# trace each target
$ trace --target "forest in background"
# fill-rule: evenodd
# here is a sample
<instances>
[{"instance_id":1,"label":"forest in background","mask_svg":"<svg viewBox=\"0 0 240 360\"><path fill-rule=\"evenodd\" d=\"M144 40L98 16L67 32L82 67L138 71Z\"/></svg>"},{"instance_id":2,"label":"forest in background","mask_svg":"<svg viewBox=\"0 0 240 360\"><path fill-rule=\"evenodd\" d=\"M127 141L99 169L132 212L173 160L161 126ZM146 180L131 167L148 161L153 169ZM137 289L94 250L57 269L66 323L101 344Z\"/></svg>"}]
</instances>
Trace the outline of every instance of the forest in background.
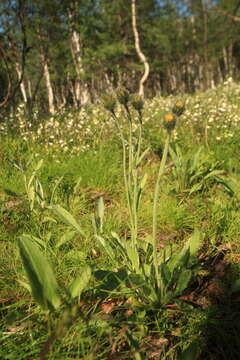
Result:
<instances>
[{"instance_id":1,"label":"forest in background","mask_svg":"<svg viewBox=\"0 0 240 360\"><path fill-rule=\"evenodd\" d=\"M36 108L52 114L64 106L78 107L90 102L96 102L102 94L123 86L134 92L138 91L139 81L144 71L144 67L136 51L132 23L131 0L53 0L0 0L0 101L6 105L6 110L13 109L23 102L31 113ZM137 0L136 5L136 19L141 49L148 62L150 70L145 86L145 97L150 98L158 95L162 96L187 92L202 91L216 86L230 77L237 81L240 77L240 0Z\"/></svg>"}]
</instances>

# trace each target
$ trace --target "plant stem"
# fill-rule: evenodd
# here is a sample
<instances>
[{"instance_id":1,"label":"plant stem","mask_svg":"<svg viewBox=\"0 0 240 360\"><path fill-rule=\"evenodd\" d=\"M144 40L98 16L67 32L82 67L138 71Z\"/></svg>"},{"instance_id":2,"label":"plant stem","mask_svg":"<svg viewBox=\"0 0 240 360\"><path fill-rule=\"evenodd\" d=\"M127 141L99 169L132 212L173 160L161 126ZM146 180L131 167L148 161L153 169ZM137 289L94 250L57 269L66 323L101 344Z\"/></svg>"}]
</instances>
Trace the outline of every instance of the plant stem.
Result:
<instances>
[{"instance_id":1,"label":"plant stem","mask_svg":"<svg viewBox=\"0 0 240 360\"><path fill-rule=\"evenodd\" d=\"M157 241L156 237L157 227L157 208L159 196L160 186L160 181L163 174L167 158L169 146L170 138L170 133L168 133L167 136L164 147L163 155L161 161L160 165L157 179L155 189L153 207L153 219L152 238L153 252L153 256L155 271L157 286L159 289L161 284L159 274L158 268L157 253Z\"/></svg>"},{"instance_id":2,"label":"plant stem","mask_svg":"<svg viewBox=\"0 0 240 360\"><path fill-rule=\"evenodd\" d=\"M123 132L118 122L117 116L114 113L112 114L115 121L115 123L119 132L122 144L123 158L123 173L125 189L127 198L127 202L129 211L131 227L132 229L134 225L133 218L132 207L131 202L132 204L131 193L130 184L128 180L127 173L127 166L126 149L125 140Z\"/></svg>"}]
</instances>

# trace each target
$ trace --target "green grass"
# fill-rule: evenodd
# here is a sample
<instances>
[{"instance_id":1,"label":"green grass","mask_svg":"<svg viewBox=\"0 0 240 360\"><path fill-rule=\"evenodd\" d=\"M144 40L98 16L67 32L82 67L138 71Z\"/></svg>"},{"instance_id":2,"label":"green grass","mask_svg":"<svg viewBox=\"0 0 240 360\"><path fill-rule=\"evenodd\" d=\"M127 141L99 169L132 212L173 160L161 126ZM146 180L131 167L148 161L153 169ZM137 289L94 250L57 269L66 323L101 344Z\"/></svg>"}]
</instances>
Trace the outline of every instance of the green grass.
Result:
<instances>
[{"instance_id":1,"label":"green grass","mask_svg":"<svg viewBox=\"0 0 240 360\"><path fill-rule=\"evenodd\" d=\"M232 293L231 285L240 276L239 257L240 244L239 175L240 164L238 158L240 139L238 120L240 116L239 88L232 83L231 100L228 95L228 89L224 87L191 96L186 96L186 111L179 122L171 140L172 149L181 148L183 161L191 159L202 146L203 160L199 161L191 174L188 166L176 165L169 156L161 184L157 215L157 242L160 250L170 244L174 248L181 248L196 227L205 235L203 245L199 255L200 267L187 289L174 302L158 308L151 303L142 302L131 287L127 287L122 283L114 288L114 278L102 281L95 271L118 271L94 235L92 221L98 199L103 197L105 205L103 231L106 241L110 241L112 231L122 238L130 236L129 223L121 165L122 157L120 142L113 130L109 117L101 108L96 107L96 112L106 123L106 134L102 138L93 126L84 139L84 144L89 144L89 148L76 150L69 139L68 151L63 151L59 144L54 147L43 145L37 137L35 142L15 140L10 136L2 138L0 149L1 164L0 197L0 342L0 359L38 359L42 350L48 359L194 359L237 359L240 350L239 333L239 292ZM40 309L22 283L28 283L16 243L23 233L34 236L44 243L41 250L51 263L60 287L61 296L65 296L63 290L81 271L86 264L90 265L94 275L81 296L81 302L75 301L81 311L69 321L63 320L63 314L67 319L70 310L63 306L49 316ZM174 102L173 98L155 98L144 107L144 148L150 145L150 150L143 163L141 174L147 173L148 177L139 214L139 240L152 234L152 208L155 180L164 144L164 132L161 118ZM43 164L37 175L44 191L44 203L42 207L36 201L31 211L24 186L23 175L13 164L25 166L33 154L33 160L24 171L28 180L37 162L43 158ZM86 236L75 234L61 246L56 245L70 229L48 206L56 181L61 179L52 199L53 204L59 204L76 218ZM222 171L221 180L214 178L203 179L215 168ZM60 329L56 338L51 343L51 337L56 329ZM196 184L202 185L191 193L191 187ZM86 121L96 120L96 114L89 117ZM185 182L181 182L185 175L189 176ZM224 113L220 108L224 102L225 108ZM52 345L46 350L48 342Z\"/></svg>"}]
</instances>

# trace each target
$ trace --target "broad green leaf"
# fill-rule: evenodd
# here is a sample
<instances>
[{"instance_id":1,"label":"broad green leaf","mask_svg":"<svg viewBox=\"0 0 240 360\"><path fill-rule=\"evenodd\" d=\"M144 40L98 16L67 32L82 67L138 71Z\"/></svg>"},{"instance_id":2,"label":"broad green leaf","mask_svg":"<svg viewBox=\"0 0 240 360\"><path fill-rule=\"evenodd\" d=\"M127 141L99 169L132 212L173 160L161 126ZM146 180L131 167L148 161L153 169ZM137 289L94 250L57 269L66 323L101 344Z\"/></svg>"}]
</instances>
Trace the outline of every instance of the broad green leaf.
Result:
<instances>
[{"instance_id":1,"label":"broad green leaf","mask_svg":"<svg viewBox=\"0 0 240 360\"><path fill-rule=\"evenodd\" d=\"M91 277L91 269L89 266L85 266L85 267L81 269L81 274L75 278L69 286L68 288L68 292L69 292L72 298L79 297L84 289L85 289L89 282Z\"/></svg>"},{"instance_id":2,"label":"broad green leaf","mask_svg":"<svg viewBox=\"0 0 240 360\"><path fill-rule=\"evenodd\" d=\"M74 230L72 231L70 231L63 234L60 238L56 245L56 247L57 249L61 247L63 245L70 241L75 237L76 233L76 231Z\"/></svg>"},{"instance_id":3,"label":"broad green leaf","mask_svg":"<svg viewBox=\"0 0 240 360\"><path fill-rule=\"evenodd\" d=\"M80 235L85 236L82 230L77 222L73 216L66 210L59 205L53 205L48 208L52 210L58 215L59 215L64 222L74 228Z\"/></svg>"},{"instance_id":4,"label":"broad green leaf","mask_svg":"<svg viewBox=\"0 0 240 360\"><path fill-rule=\"evenodd\" d=\"M160 267L160 273L165 286L168 286L170 284L171 276L172 276L171 272L170 272L167 264L162 264Z\"/></svg>"},{"instance_id":5,"label":"broad green leaf","mask_svg":"<svg viewBox=\"0 0 240 360\"><path fill-rule=\"evenodd\" d=\"M181 295L182 293L187 287L191 279L192 275L192 271L187 269L183 269L181 272L177 281L177 285L174 292L174 295L177 296Z\"/></svg>"},{"instance_id":6,"label":"broad green leaf","mask_svg":"<svg viewBox=\"0 0 240 360\"><path fill-rule=\"evenodd\" d=\"M44 249L46 249L46 243L41 239L32 235L24 234L23 233L24 238L31 240L36 243L41 247Z\"/></svg>"},{"instance_id":7,"label":"broad green leaf","mask_svg":"<svg viewBox=\"0 0 240 360\"><path fill-rule=\"evenodd\" d=\"M181 269L179 268L186 267L188 264L189 256L190 254L189 249L184 247L183 249L175 253L171 256L169 261L167 262L169 271L170 271L173 277L174 271L179 270Z\"/></svg>"},{"instance_id":8,"label":"broad green leaf","mask_svg":"<svg viewBox=\"0 0 240 360\"><path fill-rule=\"evenodd\" d=\"M59 308L61 301L60 297L58 293L58 287L54 273L51 266L48 261L42 253L37 245L27 236L22 235L18 243L20 252L20 253L25 271L26 271L31 288L32 294L37 303L45 310L51 310Z\"/></svg>"},{"instance_id":9,"label":"broad green leaf","mask_svg":"<svg viewBox=\"0 0 240 360\"><path fill-rule=\"evenodd\" d=\"M131 244L131 242L126 242L125 246L129 260L131 261L131 264L133 268L137 273L139 269L139 257L138 250L136 246Z\"/></svg>"}]
</instances>

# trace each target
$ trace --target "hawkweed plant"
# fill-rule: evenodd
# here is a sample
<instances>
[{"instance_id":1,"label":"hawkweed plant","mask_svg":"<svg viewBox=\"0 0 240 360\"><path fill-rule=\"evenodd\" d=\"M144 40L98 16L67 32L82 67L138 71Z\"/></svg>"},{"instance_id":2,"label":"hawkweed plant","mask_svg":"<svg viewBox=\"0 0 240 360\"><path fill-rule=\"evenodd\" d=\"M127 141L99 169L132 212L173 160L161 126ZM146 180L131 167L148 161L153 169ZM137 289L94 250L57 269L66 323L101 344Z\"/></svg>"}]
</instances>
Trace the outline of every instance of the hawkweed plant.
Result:
<instances>
[{"instance_id":1,"label":"hawkweed plant","mask_svg":"<svg viewBox=\"0 0 240 360\"><path fill-rule=\"evenodd\" d=\"M138 171L139 166L146 152L141 155L142 131L142 112L144 104L142 97L137 94L131 95L126 89L122 88L116 91L116 96L111 95L104 98L103 103L105 107L111 114L120 136L122 144L123 164L123 175L130 221L131 243L130 247L126 245L127 252L132 264L132 266L138 274L140 271L140 266L137 241L138 229L138 212L142 191L146 181L146 174L140 181ZM128 136L125 135L124 130L124 124L121 117L116 115L115 109L117 102L122 106L125 120L126 120L128 129ZM136 143L134 143L133 126L136 126L138 131ZM137 114L137 118L136 122L130 107L134 109Z\"/></svg>"},{"instance_id":2,"label":"hawkweed plant","mask_svg":"<svg viewBox=\"0 0 240 360\"><path fill-rule=\"evenodd\" d=\"M157 211L160 192L160 187L162 178L166 164L171 136L179 117L183 114L185 107L183 103L179 101L173 106L172 111L164 116L163 125L167 133L165 143L157 177L154 194L152 218L152 235L144 242L138 239L138 213L142 192L146 182L146 174L140 179L138 170L141 162L149 149L141 152L142 136L142 112L144 104L143 100L140 96L135 94L130 96L126 89L121 89L116 92L116 97L106 97L104 104L106 109L110 111L120 135L123 151L123 171L126 194L130 220L131 240L130 245L127 239L121 241L117 234L112 234L122 255L126 260L126 264L129 268L130 261L130 273L135 273L147 281L149 286L148 290L146 290L153 302L164 303L170 300L172 296L179 294L186 287L190 280L192 273L187 267L190 263L190 257L194 256L201 243L200 234L196 233L187 243L184 249L181 252L173 254L171 250L167 257L167 249L164 254L159 255L157 249ZM124 113L124 117L128 125L128 137L124 132L124 128L123 119L115 112L117 101L123 107ZM113 259L115 252L111 252L105 241L101 238L102 245L106 248ZM133 126L137 126L137 139L135 145L133 139ZM195 243L194 251L190 250L191 242ZM138 278L138 285L143 281ZM136 111L138 117L134 116ZM145 255L142 256L143 251Z\"/></svg>"}]
</instances>

